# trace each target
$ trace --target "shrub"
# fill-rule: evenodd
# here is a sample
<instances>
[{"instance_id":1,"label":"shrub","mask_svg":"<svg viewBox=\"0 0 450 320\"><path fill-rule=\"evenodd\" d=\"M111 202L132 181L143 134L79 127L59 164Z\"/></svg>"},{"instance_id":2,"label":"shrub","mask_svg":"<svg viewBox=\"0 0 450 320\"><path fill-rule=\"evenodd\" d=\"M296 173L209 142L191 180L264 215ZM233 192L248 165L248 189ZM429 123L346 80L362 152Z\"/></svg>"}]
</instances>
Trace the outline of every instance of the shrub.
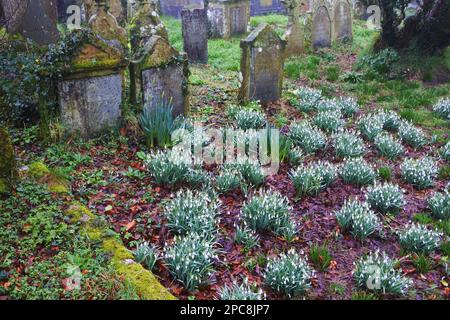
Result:
<instances>
[{"instance_id":1,"label":"shrub","mask_svg":"<svg viewBox=\"0 0 450 320\"><path fill-rule=\"evenodd\" d=\"M152 148L155 146L164 147L170 146L172 142L171 139L171 135L174 129L173 108L171 104L166 103L162 103L152 107L145 107L142 113L139 117L139 122L142 128L147 140L147 145Z\"/></svg>"},{"instance_id":2,"label":"shrub","mask_svg":"<svg viewBox=\"0 0 450 320\"><path fill-rule=\"evenodd\" d=\"M216 178L215 183L216 189L217 189L219 193L224 194L229 192L235 190L240 187L242 177L239 171L234 169L224 169Z\"/></svg>"},{"instance_id":3,"label":"shrub","mask_svg":"<svg viewBox=\"0 0 450 320\"><path fill-rule=\"evenodd\" d=\"M374 142L375 147L377 148L380 154L380 155L392 160L396 158L404 153L404 148L402 144L397 140L393 138L390 134L386 133L382 133L375 137Z\"/></svg>"},{"instance_id":4,"label":"shrub","mask_svg":"<svg viewBox=\"0 0 450 320\"><path fill-rule=\"evenodd\" d=\"M148 268L146 269L152 270L159 259L160 255L159 251L157 247L153 245L149 245L148 242L144 242L137 244L134 254L136 261L137 262L142 264Z\"/></svg>"},{"instance_id":5,"label":"shrub","mask_svg":"<svg viewBox=\"0 0 450 320\"><path fill-rule=\"evenodd\" d=\"M296 166L300 165L302 163L304 156L304 154L301 148L297 147L293 147L289 152L288 157L289 157L289 161L291 165Z\"/></svg>"},{"instance_id":6,"label":"shrub","mask_svg":"<svg viewBox=\"0 0 450 320\"><path fill-rule=\"evenodd\" d=\"M375 172L371 165L361 158L357 158L353 159L346 159L340 171L340 174L344 182L354 185L358 186L362 186L370 184L374 182L375 178Z\"/></svg>"},{"instance_id":7,"label":"shrub","mask_svg":"<svg viewBox=\"0 0 450 320\"><path fill-rule=\"evenodd\" d=\"M398 233L400 243L403 248L404 249L409 252L422 253L426 254L431 252L440 247L442 234L435 231L428 230L426 226L421 224L416 224L412 223L403 230Z\"/></svg>"},{"instance_id":8,"label":"shrub","mask_svg":"<svg viewBox=\"0 0 450 320\"><path fill-rule=\"evenodd\" d=\"M302 165L296 169L291 171L289 175L291 180L293 183L299 197L308 195L312 196L317 194L326 188L336 179L337 173L335 166L330 163L326 162L318 162L307 167Z\"/></svg>"},{"instance_id":9,"label":"shrub","mask_svg":"<svg viewBox=\"0 0 450 320\"><path fill-rule=\"evenodd\" d=\"M163 184L174 185L183 181L185 177L189 170L188 164L190 160L184 155L177 153L169 151L159 151L155 153L147 156L145 162L152 176L157 184Z\"/></svg>"},{"instance_id":10,"label":"shrub","mask_svg":"<svg viewBox=\"0 0 450 320\"><path fill-rule=\"evenodd\" d=\"M335 150L336 157L343 159L346 158L350 158L363 156L366 150L364 142L357 133L350 131L342 131L332 136L333 142L333 146Z\"/></svg>"},{"instance_id":11,"label":"shrub","mask_svg":"<svg viewBox=\"0 0 450 320\"><path fill-rule=\"evenodd\" d=\"M383 123L383 128L384 130L393 131L397 131L400 125L401 121L401 119L399 115L395 112L391 110L392 111L386 111L382 110L376 114L376 117L379 117Z\"/></svg>"},{"instance_id":12,"label":"shrub","mask_svg":"<svg viewBox=\"0 0 450 320\"><path fill-rule=\"evenodd\" d=\"M443 192L445 193L435 193L434 196L429 199L428 200L428 206L430 209L434 218L439 219L445 220L450 218L450 194L447 190Z\"/></svg>"},{"instance_id":13,"label":"shrub","mask_svg":"<svg viewBox=\"0 0 450 320\"><path fill-rule=\"evenodd\" d=\"M362 258L355 263L355 269L353 272L357 286L363 288L363 287L370 290L383 293L384 294L405 295L412 284L412 280L407 278L398 270L395 269L396 261L388 257L386 253L381 253L377 250Z\"/></svg>"},{"instance_id":14,"label":"shrub","mask_svg":"<svg viewBox=\"0 0 450 320\"><path fill-rule=\"evenodd\" d=\"M204 192L195 193L190 190L180 190L176 195L176 197L167 203L164 209L164 213L168 220L167 227L177 234L184 235L190 232L208 236L214 233L217 227L217 217L219 213L220 200L213 200Z\"/></svg>"},{"instance_id":15,"label":"shrub","mask_svg":"<svg viewBox=\"0 0 450 320\"><path fill-rule=\"evenodd\" d=\"M265 179L264 172L263 174L262 168L257 160L253 161L249 159L245 159L236 163L226 165L225 168L237 170L245 181L246 182L255 187L257 187L263 184Z\"/></svg>"},{"instance_id":16,"label":"shrub","mask_svg":"<svg viewBox=\"0 0 450 320\"><path fill-rule=\"evenodd\" d=\"M264 300L264 292L260 289L256 291L248 284L248 280L246 277L240 285L235 281L232 285L228 285L219 290L219 296L221 300Z\"/></svg>"},{"instance_id":17,"label":"shrub","mask_svg":"<svg viewBox=\"0 0 450 320\"><path fill-rule=\"evenodd\" d=\"M421 129L416 127L410 123L408 122L402 122L399 127L399 135L402 140L403 141L415 149L417 149L427 144L427 139L424 133Z\"/></svg>"},{"instance_id":18,"label":"shrub","mask_svg":"<svg viewBox=\"0 0 450 320\"><path fill-rule=\"evenodd\" d=\"M343 116L348 118L351 117L358 112L360 108L357 101L354 98L350 97L339 97L336 101L341 112Z\"/></svg>"},{"instance_id":19,"label":"shrub","mask_svg":"<svg viewBox=\"0 0 450 320\"><path fill-rule=\"evenodd\" d=\"M449 141L441 148L440 152L441 158L449 162L450 162L450 141Z\"/></svg>"},{"instance_id":20,"label":"shrub","mask_svg":"<svg viewBox=\"0 0 450 320\"><path fill-rule=\"evenodd\" d=\"M357 125L364 137L370 141L373 141L377 135L378 136L383 130L384 124L383 119L382 119L376 115L368 115L370 116L363 117L358 120Z\"/></svg>"},{"instance_id":21,"label":"shrub","mask_svg":"<svg viewBox=\"0 0 450 320\"><path fill-rule=\"evenodd\" d=\"M250 250L258 246L259 241L259 237L254 231L250 229L245 225L242 227L238 226L236 229L235 237L235 241L236 243L244 246L245 250L249 251Z\"/></svg>"},{"instance_id":22,"label":"shrub","mask_svg":"<svg viewBox=\"0 0 450 320\"><path fill-rule=\"evenodd\" d=\"M301 122L291 126L289 135L291 139L295 145L301 147L304 152L308 154L314 153L319 150L325 148L327 144L327 139L324 133L315 127L311 126L310 122Z\"/></svg>"},{"instance_id":23,"label":"shrub","mask_svg":"<svg viewBox=\"0 0 450 320\"><path fill-rule=\"evenodd\" d=\"M317 110L319 113L322 112L341 112L340 107L340 106L337 101L338 100L332 99L321 99L317 105Z\"/></svg>"},{"instance_id":24,"label":"shrub","mask_svg":"<svg viewBox=\"0 0 450 320\"><path fill-rule=\"evenodd\" d=\"M332 258L326 245L320 245L316 243L316 244L312 245L310 251L310 259L315 266L317 268L322 271L324 271L330 266L332 259Z\"/></svg>"},{"instance_id":25,"label":"shrub","mask_svg":"<svg viewBox=\"0 0 450 320\"><path fill-rule=\"evenodd\" d=\"M386 184L377 185L368 188L366 197L368 202L372 208L382 213L393 212L398 212L405 204L404 196L403 194L404 192L399 186L388 183L384 183Z\"/></svg>"},{"instance_id":26,"label":"shrub","mask_svg":"<svg viewBox=\"0 0 450 320\"><path fill-rule=\"evenodd\" d=\"M244 130L256 129L260 129L266 125L266 120L264 114L258 111L248 110L244 109L239 111L238 111L235 117L236 124L239 129Z\"/></svg>"},{"instance_id":27,"label":"shrub","mask_svg":"<svg viewBox=\"0 0 450 320\"><path fill-rule=\"evenodd\" d=\"M294 91L294 96L289 102L299 111L308 113L315 110L317 103L322 99L322 95L321 91L315 89L304 87L302 87Z\"/></svg>"},{"instance_id":28,"label":"shrub","mask_svg":"<svg viewBox=\"0 0 450 320\"><path fill-rule=\"evenodd\" d=\"M341 209L335 213L336 218L341 228L345 231L350 231L353 236L361 240L364 240L376 231L380 226L380 221L379 219L366 202L361 203L361 202L350 200L351 201L346 201Z\"/></svg>"},{"instance_id":29,"label":"shrub","mask_svg":"<svg viewBox=\"0 0 450 320\"><path fill-rule=\"evenodd\" d=\"M314 275L314 271L308 264L306 260L292 249L287 254L283 253L277 257L269 258L264 275L265 283L273 289L290 297L305 293L311 287L311 279Z\"/></svg>"},{"instance_id":30,"label":"shrub","mask_svg":"<svg viewBox=\"0 0 450 320\"><path fill-rule=\"evenodd\" d=\"M192 291L198 288L198 286L208 282L208 279L214 271L214 261L218 258L215 243L212 239L207 239L195 233L190 233L183 237L175 238L174 243L166 248L164 257L169 270L173 277L184 285L187 290Z\"/></svg>"},{"instance_id":31,"label":"shrub","mask_svg":"<svg viewBox=\"0 0 450 320\"><path fill-rule=\"evenodd\" d=\"M401 166L402 175L404 180L419 189L425 189L433 186L436 178L438 174L438 168L435 162L431 158L425 157L420 159L406 159Z\"/></svg>"},{"instance_id":32,"label":"shrub","mask_svg":"<svg viewBox=\"0 0 450 320\"><path fill-rule=\"evenodd\" d=\"M331 132L335 132L343 126L344 126L345 122L342 118L342 114L338 111L320 111L316 116L314 120L314 124L319 128L329 133Z\"/></svg>"},{"instance_id":33,"label":"shrub","mask_svg":"<svg viewBox=\"0 0 450 320\"><path fill-rule=\"evenodd\" d=\"M284 236L287 231L291 232L291 229L295 229L295 223L292 219L290 213L292 209L287 198L275 191L269 190L266 191L260 190L257 194L252 197L251 200L245 203L241 211L241 215L246 224L253 230L258 231L272 231L277 235Z\"/></svg>"},{"instance_id":34,"label":"shrub","mask_svg":"<svg viewBox=\"0 0 450 320\"><path fill-rule=\"evenodd\" d=\"M450 98L441 98L433 107L433 111L440 117L447 120L450 120Z\"/></svg>"}]
</instances>

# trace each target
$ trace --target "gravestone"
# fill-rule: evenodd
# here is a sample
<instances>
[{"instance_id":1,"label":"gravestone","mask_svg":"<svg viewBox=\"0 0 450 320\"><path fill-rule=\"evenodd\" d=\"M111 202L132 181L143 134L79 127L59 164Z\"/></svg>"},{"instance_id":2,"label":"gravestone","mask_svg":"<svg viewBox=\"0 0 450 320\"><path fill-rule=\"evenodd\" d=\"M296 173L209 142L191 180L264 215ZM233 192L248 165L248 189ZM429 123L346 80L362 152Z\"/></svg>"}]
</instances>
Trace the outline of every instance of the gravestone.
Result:
<instances>
[{"instance_id":1,"label":"gravestone","mask_svg":"<svg viewBox=\"0 0 450 320\"><path fill-rule=\"evenodd\" d=\"M162 14L172 16L178 18L182 17L181 16L181 12L184 7L193 5L195 6L199 6L203 5L204 1L205 0L162 0L160 4Z\"/></svg>"},{"instance_id":2,"label":"gravestone","mask_svg":"<svg viewBox=\"0 0 450 320\"><path fill-rule=\"evenodd\" d=\"M208 19L207 10L203 8L186 8L181 11L182 23L182 30L184 46L184 50L187 54L190 63L197 63L208 64Z\"/></svg>"},{"instance_id":3,"label":"gravestone","mask_svg":"<svg viewBox=\"0 0 450 320\"><path fill-rule=\"evenodd\" d=\"M158 36L153 36L146 44L145 49L146 55L144 60L140 63L139 68L141 71L141 86L144 108L153 108L158 105L170 103L173 107L173 113L174 117L184 114L188 111L189 104L188 95L188 79L189 75L188 62L186 54L181 54L169 44L167 40Z\"/></svg>"},{"instance_id":4,"label":"gravestone","mask_svg":"<svg viewBox=\"0 0 450 320\"><path fill-rule=\"evenodd\" d=\"M107 0L106 3L107 7L107 11L111 13L117 20L120 23L124 22L126 18L126 9L125 11L122 5L122 0ZM86 19L89 21L97 12L98 5L96 3L97 0L83 0L85 8L86 15Z\"/></svg>"},{"instance_id":5,"label":"gravestone","mask_svg":"<svg viewBox=\"0 0 450 320\"><path fill-rule=\"evenodd\" d=\"M347 40L352 39L353 35L352 28L352 11L350 2L346 0L339 0L335 3L334 10L334 23L335 27L334 28L335 33L334 40Z\"/></svg>"},{"instance_id":6,"label":"gravestone","mask_svg":"<svg viewBox=\"0 0 450 320\"><path fill-rule=\"evenodd\" d=\"M263 104L267 104L268 102L277 101L281 95L282 89L285 48L286 42L280 38L274 30L268 24L261 24L245 39L241 41L241 48L242 52L241 63L241 71L242 81L239 93L239 102L245 103L251 100L258 100Z\"/></svg>"},{"instance_id":7,"label":"gravestone","mask_svg":"<svg viewBox=\"0 0 450 320\"><path fill-rule=\"evenodd\" d=\"M288 15L288 22L287 31L285 35L285 39L287 40L286 53L287 57L301 54L304 50L304 36L300 22L300 12L301 0L281 0L287 9Z\"/></svg>"},{"instance_id":8,"label":"gravestone","mask_svg":"<svg viewBox=\"0 0 450 320\"><path fill-rule=\"evenodd\" d=\"M331 20L328 7L324 5L320 5L313 13L312 39L312 44L315 49L320 48L331 47L332 35L332 27Z\"/></svg>"},{"instance_id":9,"label":"gravestone","mask_svg":"<svg viewBox=\"0 0 450 320\"><path fill-rule=\"evenodd\" d=\"M115 40L119 41L122 46L126 47L128 42L126 30L120 27L117 20L108 10L108 0L96 0L97 4L97 9L95 14L90 18L89 23L90 28L97 34L101 36L104 40Z\"/></svg>"},{"instance_id":10,"label":"gravestone","mask_svg":"<svg viewBox=\"0 0 450 320\"><path fill-rule=\"evenodd\" d=\"M56 0L1 0L1 3L6 22L7 30L10 33L19 33L25 37L34 41L39 45L46 45L54 43L59 39L59 33L57 27L57 9Z\"/></svg>"},{"instance_id":11,"label":"gravestone","mask_svg":"<svg viewBox=\"0 0 450 320\"><path fill-rule=\"evenodd\" d=\"M140 63L147 53L143 51L152 37L156 35L168 40L168 34L157 12L157 3L153 0L138 0L138 10L131 20L130 39L131 44L132 60L129 67L130 77L130 102L136 105L140 91L140 77L141 71L139 68Z\"/></svg>"},{"instance_id":12,"label":"gravestone","mask_svg":"<svg viewBox=\"0 0 450 320\"><path fill-rule=\"evenodd\" d=\"M210 0L208 8L208 16L210 24L210 35L213 37L225 38L226 39L232 36L246 33L249 20L250 20L250 0Z\"/></svg>"},{"instance_id":13,"label":"gravestone","mask_svg":"<svg viewBox=\"0 0 450 320\"><path fill-rule=\"evenodd\" d=\"M58 83L59 103L61 110L61 122L69 134L74 134L86 138L94 137L106 128L118 126L120 122L124 80L123 73L127 65L122 42L123 30L118 26L115 18L106 11L104 0L99 0L98 12L90 20L92 32L81 45L78 55L73 58L62 80Z\"/></svg>"},{"instance_id":14,"label":"gravestone","mask_svg":"<svg viewBox=\"0 0 450 320\"><path fill-rule=\"evenodd\" d=\"M28 0L0 0L0 3L4 17L7 33L14 34L18 32L22 23L23 17L27 11L28 5Z\"/></svg>"},{"instance_id":15,"label":"gravestone","mask_svg":"<svg viewBox=\"0 0 450 320\"><path fill-rule=\"evenodd\" d=\"M250 11L252 16L262 15L275 13L282 14L286 12L286 10L282 2L284 2L281 0L251 0Z\"/></svg>"}]
</instances>

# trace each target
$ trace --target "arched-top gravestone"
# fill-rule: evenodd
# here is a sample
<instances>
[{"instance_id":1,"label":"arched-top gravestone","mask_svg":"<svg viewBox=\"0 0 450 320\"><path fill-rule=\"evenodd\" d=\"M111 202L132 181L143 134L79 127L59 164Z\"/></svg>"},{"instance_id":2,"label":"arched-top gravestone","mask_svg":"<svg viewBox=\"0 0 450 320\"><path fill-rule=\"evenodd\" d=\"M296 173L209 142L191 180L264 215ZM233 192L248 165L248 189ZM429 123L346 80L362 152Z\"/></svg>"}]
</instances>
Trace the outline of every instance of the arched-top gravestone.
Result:
<instances>
[{"instance_id":1,"label":"arched-top gravestone","mask_svg":"<svg viewBox=\"0 0 450 320\"><path fill-rule=\"evenodd\" d=\"M314 3L313 16L312 39L312 43L314 48L319 48L330 47L332 42L332 25L330 13L330 7L328 2L321 0Z\"/></svg>"},{"instance_id":2,"label":"arched-top gravestone","mask_svg":"<svg viewBox=\"0 0 450 320\"><path fill-rule=\"evenodd\" d=\"M284 64L286 41L282 40L269 24L261 24L245 39L241 41L241 48L242 52L241 61L241 70L242 80L239 95L239 101L242 103L252 100L258 100L263 104L270 102L277 101L281 95L282 89Z\"/></svg>"},{"instance_id":3,"label":"arched-top gravestone","mask_svg":"<svg viewBox=\"0 0 450 320\"><path fill-rule=\"evenodd\" d=\"M334 11L334 25L335 35L334 40L346 40L351 39L353 34L352 29L352 10L350 2L347 0L339 0L335 2Z\"/></svg>"}]
</instances>

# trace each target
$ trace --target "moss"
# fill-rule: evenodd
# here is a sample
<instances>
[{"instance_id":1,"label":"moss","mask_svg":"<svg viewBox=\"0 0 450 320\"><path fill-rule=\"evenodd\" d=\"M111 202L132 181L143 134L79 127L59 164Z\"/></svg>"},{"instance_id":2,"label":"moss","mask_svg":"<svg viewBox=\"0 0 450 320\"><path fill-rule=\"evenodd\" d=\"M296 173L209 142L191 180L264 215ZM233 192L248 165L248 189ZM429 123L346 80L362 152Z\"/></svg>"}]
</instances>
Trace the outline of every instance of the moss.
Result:
<instances>
[{"instance_id":1,"label":"moss","mask_svg":"<svg viewBox=\"0 0 450 320\"><path fill-rule=\"evenodd\" d=\"M29 170L28 171L28 176L34 179L39 180L46 176L46 175L50 174L50 171L46 165L41 162L34 162L28 166Z\"/></svg>"},{"instance_id":2,"label":"moss","mask_svg":"<svg viewBox=\"0 0 450 320\"><path fill-rule=\"evenodd\" d=\"M79 204L78 202L73 204L67 209L65 213L72 218L72 222L78 222L82 220L85 222L93 222L96 218L96 217L90 210L80 203Z\"/></svg>"},{"instance_id":3,"label":"moss","mask_svg":"<svg viewBox=\"0 0 450 320\"><path fill-rule=\"evenodd\" d=\"M97 241L103 238L102 247L105 252L111 255L111 265L119 275L124 277L124 280L136 289L142 299L151 300L174 300L175 298L162 286L151 272L143 268L141 265L134 262L128 263L134 259L133 253L126 249L120 240L116 238L107 235L107 230L94 227L97 217L90 210L78 202L73 204L66 210L66 214L71 217L73 222L78 222L83 221L84 225L83 232L92 240Z\"/></svg>"},{"instance_id":4,"label":"moss","mask_svg":"<svg viewBox=\"0 0 450 320\"><path fill-rule=\"evenodd\" d=\"M9 191L9 189L7 185L4 180L5 179L0 179L0 194L4 193L8 193Z\"/></svg>"},{"instance_id":5,"label":"moss","mask_svg":"<svg viewBox=\"0 0 450 320\"><path fill-rule=\"evenodd\" d=\"M61 193L59 194L69 193L69 191L68 187L63 184L52 184L48 186L48 190L53 193Z\"/></svg>"},{"instance_id":6,"label":"moss","mask_svg":"<svg viewBox=\"0 0 450 320\"><path fill-rule=\"evenodd\" d=\"M15 160L14 149L8 131L4 128L0 128L0 178L2 181L0 187L0 192L5 193L9 193L17 177L16 163Z\"/></svg>"}]
</instances>

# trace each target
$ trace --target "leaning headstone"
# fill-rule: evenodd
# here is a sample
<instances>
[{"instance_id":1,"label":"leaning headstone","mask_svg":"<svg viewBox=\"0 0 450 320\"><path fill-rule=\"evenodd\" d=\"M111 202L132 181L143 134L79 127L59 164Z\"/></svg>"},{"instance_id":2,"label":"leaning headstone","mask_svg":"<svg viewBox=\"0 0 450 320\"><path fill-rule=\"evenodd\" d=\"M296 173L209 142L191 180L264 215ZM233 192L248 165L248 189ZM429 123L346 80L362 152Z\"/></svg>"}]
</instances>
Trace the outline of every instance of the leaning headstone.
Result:
<instances>
[{"instance_id":1,"label":"leaning headstone","mask_svg":"<svg viewBox=\"0 0 450 320\"><path fill-rule=\"evenodd\" d=\"M189 74L188 65L186 54L181 54L164 39L158 36L153 36L146 45L145 49L146 55L144 60L140 63L139 68L142 72L141 77L143 104L145 108L153 108L159 105L166 105L171 104L173 107L173 113L174 117L184 114L188 111L189 104L188 95L188 78Z\"/></svg>"},{"instance_id":2,"label":"leaning headstone","mask_svg":"<svg viewBox=\"0 0 450 320\"><path fill-rule=\"evenodd\" d=\"M244 103L250 100L258 100L263 104L270 102L277 101L281 95L282 89L285 48L286 42L280 38L274 30L268 24L261 24L245 39L241 41L241 48L242 52L241 63L241 70L242 80L239 96L239 102Z\"/></svg>"},{"instance_id":3,"label":"leaning headstone","mask_svg":"<svg viewBox=\"0 0 450 320\"><path fill-rule=\"evenodd\" d=\"M184 46L184 50L187 54L190 63L197 63L208 64L208 21L207 10L203 8L186 8L181 11L182 21L182 30Z\"/></svg>"},{"instance_id":4,"label":"leaning headstone","mask_svg":"<svg viewBox=\"0 0 450 320\"><path fill-rule=\"evenodd\" d=\"M121 116L121 109L124 81L123 73L127 65L122 41L123 31L117 24L116 19L110 14L106 12L105 0L98 0L99 7L97 14L92 17L90 23L92 31L82 43L77 56L73 57L69 68L65 73L62 81L58 83L59 103L61 110L61 122L69 134L74 134L86 138L91 138L102 132L106 128L118 126Z\"/></svg>"},{"instance_id":5,"label":"leaning headstone","mask_svg":"<svg viewBox=\"0 0 450 320\"><path fill-rule=\"evenodd\" d=\"M208 16L210 24L210 33L212 37L216 37L228 39L232 36L246 33L249 20L250 20L250 0L210 0L208 8Z\"/></svg>"},{"instance_id":6,"label":"leaning headstone","mask_svg":"<svg viewBox=\"0 0 450 320\"><path fill-rule=\"evenodd\" d=\"M14 149L8 131L4 128L0 128L0 194L6 194L10 193L15 181L17 178L17 170L15 158Z\"/></svg>"},{"instance_id":7,"label":"leaning headstone","mask_svg":"<svg viewBox=\"0 0 450 320\"><path fill-rule=\"evenodd\" d=\"M287 31L285 37L287 41L286 54L287 57L301 54L304 50L304 37L302 29L300 22L300 10L301 0L281 0L287 9L288 15L288 22Z\"/></svg>"},{"instance_id":8,"label":"leaning headstone","mask_svg":"<svg viewBox=\"0 0 450 320\"><path fill-rule=\"evenodd\" d=\"M332 37L332 27L330 14L329 9L323 0L318 2L313 11L312 41L312 44L315 49L320 48L331 47Z\"/></svg>"},{"instance_id":9,"label":"leaning headstone","mask_svg":"<svg viewBox=\"0 0 450 320\"><path fill-rule=\"evenodd\" d=\"M339 0L335 2L334 11L334 30L335 34L334 36L334 40L348 40L352 39L353 35L352 26L352 14L351 3L347 0Z\"/></svg>"},{"instance_id":10,"label":"leaning headstone","mask_svg":"<svg viewBox=\"0 0 450 320\"><path fill-rule=\"evenodd\" d=\"M251 0L251 4L250 9L252 17L253 16L261 15L270 14L276 13L281 14L285 13L286 11L285 7L283 5L282 0Z\"/></svg>"}]
</instances>

